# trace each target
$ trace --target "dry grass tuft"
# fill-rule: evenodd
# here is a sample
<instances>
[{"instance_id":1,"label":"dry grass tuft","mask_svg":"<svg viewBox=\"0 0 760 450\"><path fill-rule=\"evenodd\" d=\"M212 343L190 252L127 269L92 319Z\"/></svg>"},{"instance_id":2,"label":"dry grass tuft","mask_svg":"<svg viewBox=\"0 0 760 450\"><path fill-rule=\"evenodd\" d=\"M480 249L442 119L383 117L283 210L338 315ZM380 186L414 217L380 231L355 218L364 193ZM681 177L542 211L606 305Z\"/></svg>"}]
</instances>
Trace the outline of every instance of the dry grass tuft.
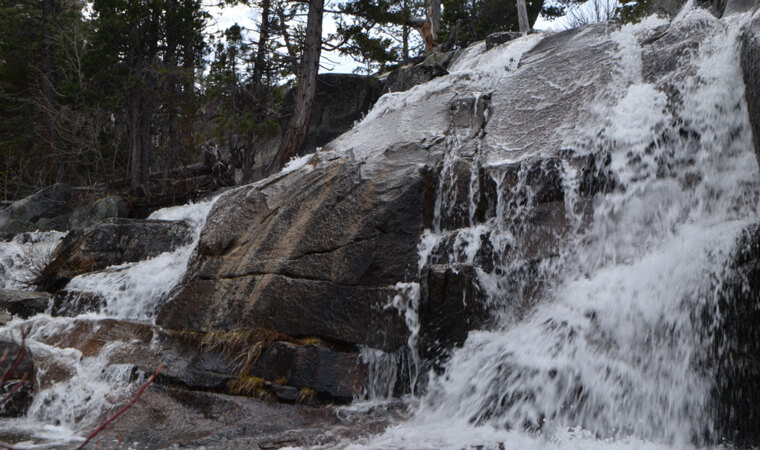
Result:
<instances>
[{"instance_id":1,"label":"dry grass tuft","mask_svg":"<svg viewBox=\"0 0 760 450\"><path fill-rule=\"evenodd\" d=\"M312 403L316 397L317 393L314 389L308 387L304 387L300 389L298 397L296 403L301 404L308 403Z\"/></svg>"}]
</instances>

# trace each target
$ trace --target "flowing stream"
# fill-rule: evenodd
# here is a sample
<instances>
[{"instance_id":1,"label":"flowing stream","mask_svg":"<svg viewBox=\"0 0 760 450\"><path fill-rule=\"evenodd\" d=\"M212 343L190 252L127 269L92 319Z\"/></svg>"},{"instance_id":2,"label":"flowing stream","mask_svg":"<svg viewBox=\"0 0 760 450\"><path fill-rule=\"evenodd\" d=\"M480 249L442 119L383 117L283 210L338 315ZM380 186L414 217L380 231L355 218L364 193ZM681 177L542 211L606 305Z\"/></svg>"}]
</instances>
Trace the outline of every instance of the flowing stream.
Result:
<instances>
[{"instance_id":1,"label":"flowing stream","mask_svg":"<svg viewBox=\"0 0 760 450\"><path fill-rule=\"evenodd\" d=\"M387 305L403 315L411 331L407 350L396 356L365 348L363 356L372 368L368 395L374 405L392 395L401 371L410 386L408 417L380 434L330 445L345 448L689 448L714 431L709 403L714 380L702 363L712 345L695 313L717 302L719 279L741 231L757 221L760 189L757 160L752 145L736 43L747 15L716 19L703 10L686 8L670 27L705 29L705 36L677 72L646 81L643 76L640 38L665 23L654 19L604 32L606 51L616 63L614 80L598 93L587 115L572 128L558 127L551 136L564 151L531 152L500 148L487 133L498 98L492 91L504 77L520 76L519 58L541 41L542 35L529 35L486 55L476 46L466 51L451 69L451 74L402 94L387 94L342 142L355 143L357 157L374 149L357 145L379 124L395 121L393 111L414 109L416 104L456 84L471 106L473 121L448 125L433 226L422 235L419 246L419 273L431 265L472 266L493 320L452 353L440 373L426 371L418 353L420 283L397 283L398 294ZM67 290L97 293L107 300L100 311L71 318L40 315L28 320L15 319L0 330L7 338L24 326L32 352L54 362L46 369L67 372L63 381L41 388L26 418L0 421L0 434L77 442L76 436L92 428L101 413L122 403L146 374L113 362L124 343L108 343L92 354L50 344L51 337L65 334L83 321L113 319L151 325L160 304L183 277L213 200L155 212L151 219L186 220L194 229L194 239L186 246L145 261L118 266L72 279ZM24 262L53 248L62 233L34 233L0 245L0 286L14 287L28 279ZM531 182L533 176L556 178L560 224L544 238L531 223L541 211L545 185ZM605 186L590 196L584 194L583 172L575 162L587 157L606 162ZM412 139L423 131L401 123L371 138L379 146L388 146L396 134ZM539 256L519 241L527 236L552 249ZM492 208L482 215L480 200L488 186L495 186ZM579 74L577 83L594 83L596 74ZM669 98L665 81L681 95ZM361 410L368 405L360 402L346 410ZM306 158L288 169L299 170Z\"/></svg>"},{"instance_id":2,"label":"flowing stream","mask_svg":"<svg viewBox=\"0 0 760 450\"><path fill-rule=\"evenodd\" d=\"M35 316L27 320L15 319L0 329L3 336L19 340L21 328L27 331L26 342L38 363L37 374L40 391L36 393L26 418L0 420L0 436L17 446L28 447L55 445L71 446L96 427L103 414L125 404L137 387L150 373L135 372L132 365L119 363L122 354L133 350L127 341L114 340L85 353L73 347L84 345L88 334L94 334L102 327L107 327L119 320L115 328L131 323L153 325L158 308L185 274L190 257L197 244L208 213L216 199L157 210L148 219L184 221L192 228L192 239L185 245L147 260L110 267L103 271L74 277L67 286L74 294L78 292L101 295L106 303L96 312L81 314L75 317L52 317L46 314ZM33 276L34 264L29 263L38 259L45 260L65 234L60 232L38 233L18 235L10 242L0 244L0 253L4 285L15 288L24 287Z\"/></svg>"}]
</instances>

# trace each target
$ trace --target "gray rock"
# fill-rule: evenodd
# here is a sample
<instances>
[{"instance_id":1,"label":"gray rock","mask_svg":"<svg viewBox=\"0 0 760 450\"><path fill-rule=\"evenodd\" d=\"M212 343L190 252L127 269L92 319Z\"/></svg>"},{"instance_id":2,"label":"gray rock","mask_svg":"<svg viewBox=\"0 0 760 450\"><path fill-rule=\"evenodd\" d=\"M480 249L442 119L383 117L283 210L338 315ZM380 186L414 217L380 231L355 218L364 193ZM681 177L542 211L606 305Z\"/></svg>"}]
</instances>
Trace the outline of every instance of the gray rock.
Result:
<instances>
[{"instance_id":1,"label":"gray rock","mask_svg":"<svg viewBox=\"0 0 760 450\"><path fill-rule=\"evenodd\" d=\"M500 33L495 33L488 36L485 41L486 49L489 50L497 46L510 41L518 38L522 36L522 34L518 32L498 32Z\"/></svg>"},{"instance_id":2,"label":"gray rock","mask_svg":"<svg viewBox=\"0 0 760 450\"><path fill-rule=\"evenodd\" d=\"M16 202L4 209L0 210L0 232L13 233L18 233L26 231L58 229L65 230L67 226L68 216L71 210L72 186L60 183L46 188L30 196Z\"/></svg>"},{"instance_id":3,"label":"gray rock","mask_svg":"<svg viewBox=\"0 0 760 450\"><path fill-rule=\"evenodd\" d=\"M423 63L421 64L406 66L397 69L390 73L385 82L384 89L387 92L397 92L406 91L417 85L425 83L435 78L448 74L447 69L442 65L438 63Z\"/></svg>"},{"instance_id":4,"label":"gray rock","mask_svg":"<svg viewBox=\"0 0 760 450\"><path fill-rule=\"evenodd\" d=\"M741 57L742 72L745 84L745 94L756 153L760 162L760 18L755 18L744 32L742 36Z\"/></svg>"},{"instance_id":5,"label":"gray rock","mask_svg":"<svg viewBox=\"0 0 760 450\"><path fill-rule=\"evenodd\" d=\"M69 228L73 230L86 228L99 223L109 218L126 218L129 214L129 209L125 200L119 196L112 195L101 198L89 204L76 209L73 211L69 220Z\"/></svg>"},{"instance_id":6,"label":"gray rock","mask_svg":"<svg viewBox=\"0 0 760 450\"><path fill-rule=\"evenodd\" d=\"M25 291L0 289L0 306L11 314L18 317L25 319L37 314L45 312L48 307L49 303L51 297L49 293L43 292Z\"/></svg>"},{"instance_id":7,"label":"gray rock","mask_svg":"<svg viewBox=\"0 0 760 450\"><path fill-rule=\"evenodd\" d=\"M313 153L317 147L321 147L351 128L355 122L370 110L382 93L383 83L375 77L349 74L320 74L317 79L317 89L308 131L302 154ZM283 102L283 111L292 111L295 90L290 90ZM283 120L283 128L287 125L286 121L290 114L286 114Z\"/></svg>"},{"instance_id":8,"label":"gray rock","mask_svg":"<svg viewBox=\"0 0 760 450\"><path fill-rule=\"evenodd\" d=\"M55 290L61 288L68 280L80 274L100 270L112 265L143 260L177 248L192 239L190 228L182 222L122 219L108 219L107 221L83 230L70 232L53 252L52 259L42 271L35 283L43 290Z\"/></svg>"}]
</instances>

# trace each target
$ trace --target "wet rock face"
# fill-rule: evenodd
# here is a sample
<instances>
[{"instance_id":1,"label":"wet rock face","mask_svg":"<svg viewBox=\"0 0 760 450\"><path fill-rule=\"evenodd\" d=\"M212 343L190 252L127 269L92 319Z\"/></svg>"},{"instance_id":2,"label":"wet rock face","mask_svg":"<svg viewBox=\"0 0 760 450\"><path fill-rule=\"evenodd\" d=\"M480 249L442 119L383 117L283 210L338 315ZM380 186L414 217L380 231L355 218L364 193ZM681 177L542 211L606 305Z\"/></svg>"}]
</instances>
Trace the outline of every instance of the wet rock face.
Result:
<instances>
[{"instance_id":1,"label":"wet rock face","mask_svg":"<svg viewBox=\"0 0 760 450\"><path fill-rule=\"evenodd\" d=\"M741 62L745 85L745 93L756 153L760 162L760 18L756 18L745 31L742 37L741 58Z\"/></svg>"},{"instance_id":2,"label":"wet rock face","mask_svg":"<svg viewBox=\"0 0 760 450\"><path fill-rule=\"evenodd\" d=\"M251 374L266 380L276 380L281 379L285 385L297 389L310 389L318 393L326 394L330 399L348 401L361 394L366 382L366 370L360 363L358 354L351 352L336 352L319 345L298 345L286 342L275 342L264 350L257 360Z\"/></svg>"},{"instance_id":3,"label":"wet rock face","mask_svg":"<svg viewBox=\"0 0 760 450\"><path fill-rule=\"evenodd\" d=\"M453 266L441 265L434 265L429 267L424 278L418 314L421 326L420 331L420 353L433 367L440 369L447 358L449 350L462 345L471 330L480 328L486 324L488 316L488 310L485 297L480 291L475 270L472 266L458 265Z\"/></svg>"},{"instance_id":4,"label":"wet rock face","mask_svg":"<svg viewBox=\"0 0 760 450\"><path fill-rule=\"evenodd\" d=\"M32 355L28 348L23 349L18 343L4 340L0 340L0 355L7 354L5 360L0 363L0 377L8 376L8 380L0 388L0 398L4 398L21 383L20 387L10 396L9 400L0 405L0 417L17 417L25 414L33 398L33 383L35 379L35 369Z\"/></svg>"},{"instance_id":5,"label":"wet rock face","mask_svg":"<svg viewBox=\"0 0 760 450\"><path fill-rule=\"evenodd\" d=\"M394 293L393 285L416 270L416 246L425 221L426 186L423 166L401 158L376 167L363 166L349 161L334 161L239 189L219 200L210 214L185 283L182 288L159 313L158 323L165 328L206 331L263 328L298 337L312 336L335 342L392 350L404 344L408 332L401 318L383 309Z\"/></svg>"},{"instance_id":6,"label":"wet rock face","mask_svg":"<svg viewBox=\"0 0 760 450\"><path fill-rule=\"evenodd\" d=\"M73 277L81 274L103 269L109 266L147 259L177 248L191 240L190 228L184 223L165 221L118 219L112 219L82 231L70 232L53 253L51 261L45 267L35 283L43 290L55 290L60 288Z\"/></svg>"},{"instance_id":7,"label":"wet rock face","mask_svg":"<svg viewBox=\"0 0 760 450\"><path fill-rule=\"evenodd\" d=\"M714 370L712 375L716 385L714 393L714 410L716 427L720 435L715 438L728 440L739 445L756 446L760 440L760 429L756 426L760 421L760 411L757 406L760 402L760 224L745 229L737 243L735 252L719 290L719 301L716 308L703 312L709 341L713 347L712 360L707 365Z\"/></svg>"}]
</instances>

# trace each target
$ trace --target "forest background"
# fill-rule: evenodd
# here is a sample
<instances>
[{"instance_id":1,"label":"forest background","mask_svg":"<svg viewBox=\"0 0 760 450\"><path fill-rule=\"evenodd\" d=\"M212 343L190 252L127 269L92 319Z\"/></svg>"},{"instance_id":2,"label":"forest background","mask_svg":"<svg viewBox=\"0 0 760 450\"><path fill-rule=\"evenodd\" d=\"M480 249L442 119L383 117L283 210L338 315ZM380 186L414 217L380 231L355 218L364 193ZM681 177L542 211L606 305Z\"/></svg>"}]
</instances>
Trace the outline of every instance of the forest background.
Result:
<instances>
[{"instance_id":1,"label":"forest background","mask_svg":"<svg viewBox=\"0 0 760 450\"><path fill-rule=\"evenodd\" d=\"M174 172L198 162L210 153L245 173L253 158L257 140L284 132L283 148L271 167L277 169L300 150L298 123L293 120L282 130L282 103L286 92L297 85L296 112L308 102L309 86L317 72L346 66L361 74L379 74L418 60L431 50L462 48L495 32L519 30L516 0L350 0L346 1L242 0L206 4L199 0L0 0L0 183L3 201L14 201L50 184L62 182L78 186L105 185L107 190L125 189L147 196ZM580 7L577 0L550 3L538 0L525 3L532 23L540 13L545 28L548 19L564 16L558 24L568 27L603 20L634 20L644 2L619 4L613 0L591 0ZM420 32L426 22L434 29L434 48L426 47ZM231 24L230 16L242 19Z\"/></svg>"}]
</instances>

